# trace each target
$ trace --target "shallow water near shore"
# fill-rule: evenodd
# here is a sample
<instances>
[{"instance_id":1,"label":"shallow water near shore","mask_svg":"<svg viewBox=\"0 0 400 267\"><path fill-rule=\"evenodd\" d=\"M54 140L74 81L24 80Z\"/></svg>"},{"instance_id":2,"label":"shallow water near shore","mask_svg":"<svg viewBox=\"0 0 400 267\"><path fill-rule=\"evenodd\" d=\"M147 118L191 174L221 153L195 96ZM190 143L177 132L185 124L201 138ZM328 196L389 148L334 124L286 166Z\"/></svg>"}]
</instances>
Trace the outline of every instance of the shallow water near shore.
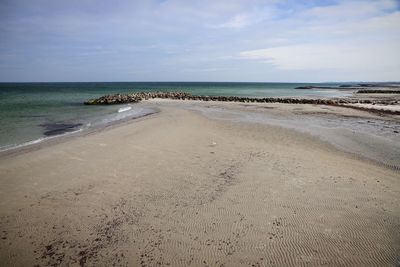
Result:
<instances>
[{"instance_id":1,"label":"shallow water near shore","mask_svg":"<svg viewBox=\"0 0 400 267\"><path fill-rule=\"evenodd\" d=\"M400 123L396 121L348 116L344 116L333 114L311 114L313 115L289 113L284 116L273 114L269 112L255 112L255 110L242 110L217 106L212 106L193 104L183 104L183 108L199 111L210 119L228 120L240 122L260 123L292 129L301 132L309 134L333 145L339 149L384 165L396 169L400 170Z\"/></svg>"},{"instance_id":2,"label":"shallow water near shore","mask_svg":"<svg viewBox=\"0 0 400 267\"><path fill-rule=\"evenodd\" d=\"M123 105L95 108L92 110L87 110L83 105L72 112L68 112L60 114L46 113L41 116L21 116L18 121L7 124L0 130L1 137L0 140L0 151L10 150L38 143L51 138L73 134L78 132L94 130L114 123L120 121L142 117L156 112L156 110L138 105L132 107L129 105Z\"/></svg>"}]
</instances>

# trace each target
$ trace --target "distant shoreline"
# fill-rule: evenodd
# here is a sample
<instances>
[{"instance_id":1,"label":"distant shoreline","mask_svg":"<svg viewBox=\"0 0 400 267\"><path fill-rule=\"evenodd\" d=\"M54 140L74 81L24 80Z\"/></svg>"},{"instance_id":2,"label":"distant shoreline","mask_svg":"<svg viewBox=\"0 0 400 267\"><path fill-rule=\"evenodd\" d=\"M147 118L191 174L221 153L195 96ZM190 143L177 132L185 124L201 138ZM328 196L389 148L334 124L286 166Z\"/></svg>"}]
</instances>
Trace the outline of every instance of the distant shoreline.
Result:
<instances>
[{"instance_id":1,"label":"distant shoreline","mask_svg":"<svg viewBox=\"0 0 400 267\"><path fill-rule=\"evenodd\" d=\"M109 84L116 83L150 83L159 84L168 83L172 84L181 83L191 83L206 84L210 83L221 84L279 84L302 84L306 85L323 84L334 84L339 86L342 85L350 85L369 84L378 86L379 85L384 85L393 84L400 87L400 81L393 81L371 82L352 82L340 81L334 82L330 81L316 82L303 82L301 81L291 82L261 81L22 81L18 82L12 81L4 81L0 83L1 84L62 84L85 83L89 84L98 83L105 83Z\"/></svg>"}]
</instances>

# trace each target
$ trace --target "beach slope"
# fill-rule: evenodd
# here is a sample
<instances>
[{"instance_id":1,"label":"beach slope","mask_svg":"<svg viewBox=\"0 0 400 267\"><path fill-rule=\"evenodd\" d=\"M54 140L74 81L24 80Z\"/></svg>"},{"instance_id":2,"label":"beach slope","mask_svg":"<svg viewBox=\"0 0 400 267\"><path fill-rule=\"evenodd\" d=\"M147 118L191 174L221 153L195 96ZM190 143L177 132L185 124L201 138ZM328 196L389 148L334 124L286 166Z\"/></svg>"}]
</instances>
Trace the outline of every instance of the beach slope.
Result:
<instances>
[{"instance_id":1,"label":"beach slope","mask_svg":"<svg viewBox=\"0 0 400 267\"><path fill-rule=\"evenodd\" d=\"M363 161L305 134L282 128L256 124L211 120L194 111L164 107L160 113L129 123L30 151L0 158L0 261L4 266L54 265L109 266L113 265L146 266L164 265L179 266L296 266L301 265L392 266L398 264L400 253L400 187L399 172Z\"/></svg>"}]
</instances>

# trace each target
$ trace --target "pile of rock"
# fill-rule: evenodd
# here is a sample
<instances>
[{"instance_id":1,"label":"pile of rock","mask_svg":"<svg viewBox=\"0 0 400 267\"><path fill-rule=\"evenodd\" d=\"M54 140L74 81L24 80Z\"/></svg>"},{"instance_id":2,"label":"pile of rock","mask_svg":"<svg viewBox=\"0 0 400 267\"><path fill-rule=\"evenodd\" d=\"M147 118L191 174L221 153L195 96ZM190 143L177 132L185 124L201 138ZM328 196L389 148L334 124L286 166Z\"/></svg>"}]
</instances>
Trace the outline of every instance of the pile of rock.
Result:
<instances>
[{"instance_id":1,"label":"pile of rock","mask_svg":"<svg viewBox=\"0 0 400 267\"><path fill-rule=\"evenodd\" d=\"M168 99L182 99L180 100L186 99L192 97L192 95L188 93L184 92L179 92L181 91L175 92L161 92L157 91L159 92L141 92L133 94L142 99L148 100L147 99L159 98Z\"/></svg>"},{"instance_id":2,"label":"pile of rock","mask_svg":"<svg viewBox=\"0 0 400 267\"><path fill-rule=\"evenodd\" d=\"M285 98L254 98L248 97L228 96L230 97L224 96L192 96L188 99L194 100L209 101L233 102L266 103L279 103L302 104L319 104L334 105L338 100L341 103L347 103L347 100L340 100L318 99L307 99Z\"/></svg>"},{"instance_id":3,"label":"pile of rock","mask_svg":"<svg viewBox=\"0 0 400 267\"><path fill-rule=\"evenodd\" d=\"M360 94L400 94L400 90L383 90L375 89L377 90L369 89L366 89L362 90L358 90L357 93Z\"/></svg>"},{"instance_id":4,"label":"pile of rock","mask_svg":"<svg viewBox=\"0 0 400 267\"><path fill-rule=\"evenodd\" d=\"M137 92L139 93L126 94L122 94L106 95L96 99L92 99L83 103L89 105L110 105L114 104L135 103L139 102L144 99L144 100L155 98L181 99L186 99L192 95L184 92Z\"/></svg>"},{"instance_id":5,"label":"pile of rock","mask_svg":"<svg viewBox=\"0 0 400 267\"><path fill-rule=\"evenodd\" d=\"M226 102L237 102L266 103L277 103L300 104L338 105L349 104L380 104L389 105L398 104L396 100L390 101L386 101L355 99L308 99L286 98L257 98L233 96L198 96L183 92L137 92L139 93L127 94L119 94L103 96L99 98L86 101L85 104L90 105L108 105L112 104L135 103L144 100L158 98L181 100L217 101Z\"/></svg>"},{"instance_id":6,"label":"pile of rock","mask_svg":"<svg viewBox=\"0 0 400 267\"><path fill-rule=\"evenodd\" d=\"M89 105L108 105L115 104L132 103L136 103L141 101L141 98L138 97L134 94L117 94L113 95L106 95L96 99L92 99L85 102L84 103L84 104Z\"/></svg>"},{"instance_id":7,"label":"pile of rock","mask_svg":"<svg viewBox=\"0 0 400 267\"><path fill-rule=\"evenodd\" d=\"M298 87L293 88L296 89L313 89L317 87L312 86L300 86Z\"/></svg>"}]
</instances>

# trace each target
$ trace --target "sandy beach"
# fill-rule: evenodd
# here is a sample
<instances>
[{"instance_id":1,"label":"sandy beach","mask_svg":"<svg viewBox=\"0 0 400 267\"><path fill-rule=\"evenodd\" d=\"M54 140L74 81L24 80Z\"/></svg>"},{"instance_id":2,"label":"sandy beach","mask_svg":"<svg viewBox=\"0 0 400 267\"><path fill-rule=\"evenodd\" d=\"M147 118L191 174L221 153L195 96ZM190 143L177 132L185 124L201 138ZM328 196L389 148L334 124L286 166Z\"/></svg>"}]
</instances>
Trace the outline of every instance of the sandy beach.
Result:
<instances>
[{"instance_id":1,"label":"sandy beach","mask_svg":"<svg viewBox=\"0 0 400 267\"><path fill-rule=\"evenodd\" d=\"M308 266L398 266L400 258L400 172L391 166L396 165L396 150L388 158L388 164L379 164L347 152L304 131L254 122L213 119L198 110L183 108L178 105L156 100L149 103L160 108L159 113L87 134L0 157L0 262L5 266L59 265L66 266ZM235 106L228 107L242 113L244 109L276 115L284 109L284 116L298 112L331 116L335 109L311 106L302 111L285 104ZM365 117L369 120L379 120L379 116L360 111L352 111L351 116ZM348 109L335 110L340 115L348 115ZM227 108L227 104L212 103L213 107Z\"/></svg>"}]
</instances>

